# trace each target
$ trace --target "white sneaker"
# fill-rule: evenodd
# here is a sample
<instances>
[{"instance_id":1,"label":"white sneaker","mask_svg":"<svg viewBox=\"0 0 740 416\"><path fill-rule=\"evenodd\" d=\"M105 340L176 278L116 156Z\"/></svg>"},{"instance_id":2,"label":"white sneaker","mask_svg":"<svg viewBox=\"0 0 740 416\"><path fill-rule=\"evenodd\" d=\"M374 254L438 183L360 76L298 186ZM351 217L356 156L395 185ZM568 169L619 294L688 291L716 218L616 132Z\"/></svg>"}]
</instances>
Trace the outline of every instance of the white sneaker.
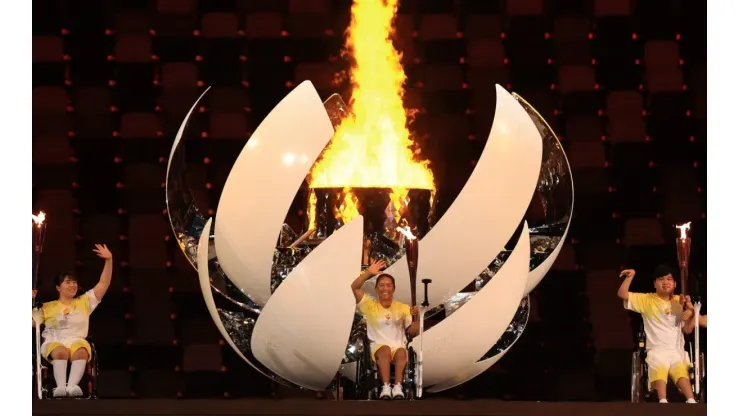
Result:
<instances>
[{"instance_id":1,"label":"white sneaker","mask_svg":"<svg viewBox=\"0 0 740 416\"><path fill-rule=\"evenodd\" d=\"M392 391L392 395L394 399L404 399L405 397L401 384L395 384L393 387Z\"/></svg>"},{"instance_id":2,"label":"white sneaker","mask_svg":"<svg viewBox=\"0 0 740 416\"><path fill-rule=\"evenodd\" d=\"M689 399L685 402L688 403L693 404L697 404L696 400L692 398L690 399Z\"/></svg>"},{"instance_id":3,"label":"white sneaker","mask_svg":"<svg viewBox=\"0 0 740 416\"><path fill-rule=\"evenodd\" d=\"M666 404L668 403L667 399L662 399L658 402L662 404Z\"/></svg>"},{"instance_id":4,"label":"white sneaker","mask_svg":"<svg viewBox=\"0 0 740 416\"><path fill-rule=\"evenodd\" d=\"M79 397L83 395L83 393L81 389L78 385L75 385L71 386L67 386L66 391L67 395L70 397Z\"/></svg>"},{"instance_id":5,"label":"white sneaker","mask_svg":"<svg viewBox=\"0 0 740 416\"><path fill-rule=\"evenodd\" d=\"M66 397L67 395L67 391L65 387L55 387L53 390L53 397L55 398Z\"/></svg>"},{"instance_id":6,"label":"white sneaker","mask_svg":"<svg viewBox=\"0 0 740 416\"><path fill-rule=\"evenodd\" d=\"M389 384L384 384L381 389L381 391L379 397L381 399L390 399L391 397L391 388Z\"/></svg>"}]
</instances>

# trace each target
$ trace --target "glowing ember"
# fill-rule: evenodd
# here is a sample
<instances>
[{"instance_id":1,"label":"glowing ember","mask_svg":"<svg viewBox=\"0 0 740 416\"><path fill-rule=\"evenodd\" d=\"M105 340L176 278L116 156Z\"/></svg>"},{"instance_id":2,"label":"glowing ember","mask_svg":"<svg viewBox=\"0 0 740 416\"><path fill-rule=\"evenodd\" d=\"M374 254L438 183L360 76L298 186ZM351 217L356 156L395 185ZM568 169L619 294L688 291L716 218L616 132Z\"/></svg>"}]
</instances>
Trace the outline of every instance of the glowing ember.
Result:
<instances>
[{"instance_id":1,"label":"glowing ember","mask_svg":"<svg viewBox=\"0 0 740 416\"><path fill-rule=\"evenodd\" d=\"M340 215L346 221L357 215L356 199L349 188L390 188L393 192L391 200L399 213L410 188L434 190L434 178L427 161L414 161L414 144L407 126L407 113L403 106L404 83L406 79L399 52L394 49L391 38L394 31L393 24L399 0L355 0L351 10L351 23L347 32L346 49L354 60L351 72L352 90L350 104L353 113L341 121L331 142L311 171L309 184L310 188L342 188L346 191Z\"/></svg>"},{"instance_id":2,"label":"glowing ember","mask_svg":"<svg viewBox=\"0 0 740 416\"><path fill-rule=\"evenodd\" d=\"M40 211L38 215L33 215L32 213L32 220L36 226L40 227L43 223L45 219L45 213L42 211Z\"/></svg>"},{"instance_id":3,"label":"glowing ember","mask_svg":"<svg viewBox=\"0 0 740 416\"><path fill-rule=\"evenodd\" d=\"M679 226L677 224L676 228L680 230L681 235L680 238L682 239L686 239L687 237L687 232L690 228L690 226L691 222L689 222Z\"/></svg>"}]
</instances>

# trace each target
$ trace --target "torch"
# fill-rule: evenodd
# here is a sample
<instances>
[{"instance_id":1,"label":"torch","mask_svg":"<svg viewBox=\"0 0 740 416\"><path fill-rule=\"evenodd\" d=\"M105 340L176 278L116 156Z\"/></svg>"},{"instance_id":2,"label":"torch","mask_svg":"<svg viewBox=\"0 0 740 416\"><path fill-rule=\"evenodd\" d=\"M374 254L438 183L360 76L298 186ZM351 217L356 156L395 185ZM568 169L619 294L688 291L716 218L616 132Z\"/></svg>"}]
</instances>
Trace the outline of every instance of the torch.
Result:
<instances>
[{"instance_id":1,"label":"torch","mask_svg":"<svg viewBox=\"0 0 740 416\"><path fill-rule=\"evenodd\" d=\"M681 275L682 301L683 301L688 291L688 280L689 266L691 242L691 238L687 236L687 232L690 228L690 222L676 227L680 232L680 237L676 238L677 256Z\"/></svg>"},{"instance_id":2,"label":"torch","mask_svg":"<svg viewBox=\"0 0 740 416\"><path fill-rule=\"evenodd\" d=\"M418 240L413 234L408 226L404 227L397 227L397 229L405 238L406 255L409 271L410 278L411 300L412 306L416 306L417 302L416 293L416 280L418 264ZM423 391L423 375L422 371L423 355L423 345L424 315L429 305L428 298L428 285L432 281L429 279L423 279L424 287L424 300L421 305L417 319L419 320L419 333L418 337L419 343L419 349L416 359L416 397L421 398Z\"/></svg>"},{"instance_id":3,"label":"torch","mask_svg":"<svg viewBox=\"0 0 740 416\"><path fill-rule=\"evenodd\" d=\"M677 255L681 276L682 294L680 299L684 305L688 289L689 267L691 239L688 235L690 228L690 222L675 227L680 231L680 236L676 239ZM700 342L699 319L701 307L701 302L696 302L694 306L694 322L695 326L694 333L693 351L694 383L694 393L699 395L701 387L701 375L704 370L700 363Z\"/></svg>"},{"instance_id":4,"label":"torch","mask_svg":"<svg viewBox=\"0 0 740 416\"><path fill-rule=\"evenodd\" d=\"M45 213L40 211L38 215L32 215L32 290L38 291L38 272L41 254L43 249L46 233ZM41 355L40 347L41 345L41 335L40 331L41 321L41 307L36 303L35 298L32 301L32 309L34 322L35 334L36 372L35 370L37 394L39 399L43 399Z\"/></svg>"}]
</instances>

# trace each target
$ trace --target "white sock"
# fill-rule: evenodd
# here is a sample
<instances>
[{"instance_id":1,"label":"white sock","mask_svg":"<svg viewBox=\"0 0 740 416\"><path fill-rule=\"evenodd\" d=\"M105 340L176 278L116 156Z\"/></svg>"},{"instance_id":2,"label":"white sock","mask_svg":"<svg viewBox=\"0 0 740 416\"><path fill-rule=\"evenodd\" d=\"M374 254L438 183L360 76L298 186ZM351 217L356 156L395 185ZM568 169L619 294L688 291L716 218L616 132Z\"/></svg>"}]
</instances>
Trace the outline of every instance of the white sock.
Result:
<instances>
[{"instance_id":1,"label":"white sock","mask_svg":"<svg viewBox=\"0 0 740 416\"><path fill-rule=\"evenodd\" d=\"M659 403L668 403L667 399L660 399Z\"/></svg>"},{"instance_id":2,"label":"white sock","mask_svg":"<svg viewBox=\"0 0 740 416\"><path fill-rule=\"evenodd\" d=\"M79 383L85 371L87 360L74 360L71 364L70 376L69 377L68 386L77 386Z\"/></svg>"},{"instance_id":3,"label":"white sock","mask_svg":"<svg viewBox=\"0 0 740 416\"><path fill-rule=\"evenodd\" d=\"M686 403L697 403L694 398L689 398L691 399L687 399Z\"/></svg>"},{"instance_id":4,"label":"white sock","mask_svg":"<svg viewBox=\"0 0 740 416\"><path fill-rule=\"evenodd\" d=\"M62 388L66 387L66 380L67 360L53 360L51 361L53 368L54 378L57 386Z\"/></svg>"}]
</instances>

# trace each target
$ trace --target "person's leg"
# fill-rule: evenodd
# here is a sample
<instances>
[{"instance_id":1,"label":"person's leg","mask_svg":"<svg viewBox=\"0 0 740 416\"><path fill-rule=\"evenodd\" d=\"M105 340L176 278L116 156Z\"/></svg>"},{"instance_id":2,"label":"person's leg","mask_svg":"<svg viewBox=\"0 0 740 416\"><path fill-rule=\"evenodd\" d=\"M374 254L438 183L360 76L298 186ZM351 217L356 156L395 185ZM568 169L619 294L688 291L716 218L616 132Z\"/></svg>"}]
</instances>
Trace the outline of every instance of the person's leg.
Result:
<instances>
[{"instance_id":1,"label":"person's leg","mask_svg":"<svg viewBox=\"0 0 740 416\"><path fill-rule=\"evenodd\" d=\"M380 377L383 384L379 396L382 399L388 399L391 397L390 378L390 367L392 356L391 349L387 346L383 345L378 347L373 356L377 365Z\"/></svg>"},{"instance_id":2,"label":"person's leg","mask_svg":"<svg viewBox=\"0 0 740 416\"><path fill-rule=\"evenodd\" d=\"M390 384L390 375L391 353L391 349L387 346L383 345L376 350L374 355L380 377L383 384Z\"/></svg>"},{"instance_id":3,"label":"person's leg","mask_svg":"<svg viewBox=\"0 0 740 416\"><path fill-rule=\"evenodd\" d=\"M689 367L687 362L683 360L682 353L676 361L672 363L669 372L670 377L676 384L678 388L685 397L689 403L696 403L689 377Z\"/></svg>"},{"instance_id":4,"label":"person's leg","mask_svg":"<svg viewBox=\"0 0 740 416\"><path fill-rule=\"evenodd\" d=\"M670 365L670 360L666 359L665 355L657 351L648 351L646 361L648 368L648 375L651 388L655 390L661 403L667 403L667 388L668 372Z\"/></svg>"},{"instance_id":5,"label":"person's leg","mask_svg":"<svg viewBox=\"0 0 740 416\"><path fill-rule=\"evenodd\" d=\"M73 397L78 397L82 395L82 391L79 385L79 383L83 376L88 362L91 356L90 352L91 348L88 342L84 340L77 340L71 344L70 352L71 354L71 366L69 378L67 386L67 394Z\"/></svg>"},{"instance_id":6,"label":"person's leg","mask_svg":"<svg viewBox=\"0 0 740 416\"><path fill-rule=\"evenodd\" d=\"M61 397L66 396L67 372L67 365L70 355L68 349L59 343L52 343L47 346L47 348L50 352L46 358L51 362L56 386L53 391L53 397Z\"/></svg>"},{"instance_id":7,"label":"person's leg","mask_svg":"<svg viewBox=\"0 0 740 416\"><path fill-rule=\"evenodd\" d=\"M408 361L408 357L406 349L401 347L396 350L393 355L393 363L395 367L395 384L401 384L404 378L404 373L406 365Z\"/></svg>"},{"instance_id":8,"label":"person's leg","mask_svg":"<svg viewBox=\"0 0 740 416\"><path fill-rule=\"evenodd\" d=\"M405 398L402 385L404 378L404 374L408 360L408 356L407 351L404 347L400 347L393 352L393 361L395 368L395 383L392 390L392 397L400 399Z\"/></svg>"}]
</instances>

